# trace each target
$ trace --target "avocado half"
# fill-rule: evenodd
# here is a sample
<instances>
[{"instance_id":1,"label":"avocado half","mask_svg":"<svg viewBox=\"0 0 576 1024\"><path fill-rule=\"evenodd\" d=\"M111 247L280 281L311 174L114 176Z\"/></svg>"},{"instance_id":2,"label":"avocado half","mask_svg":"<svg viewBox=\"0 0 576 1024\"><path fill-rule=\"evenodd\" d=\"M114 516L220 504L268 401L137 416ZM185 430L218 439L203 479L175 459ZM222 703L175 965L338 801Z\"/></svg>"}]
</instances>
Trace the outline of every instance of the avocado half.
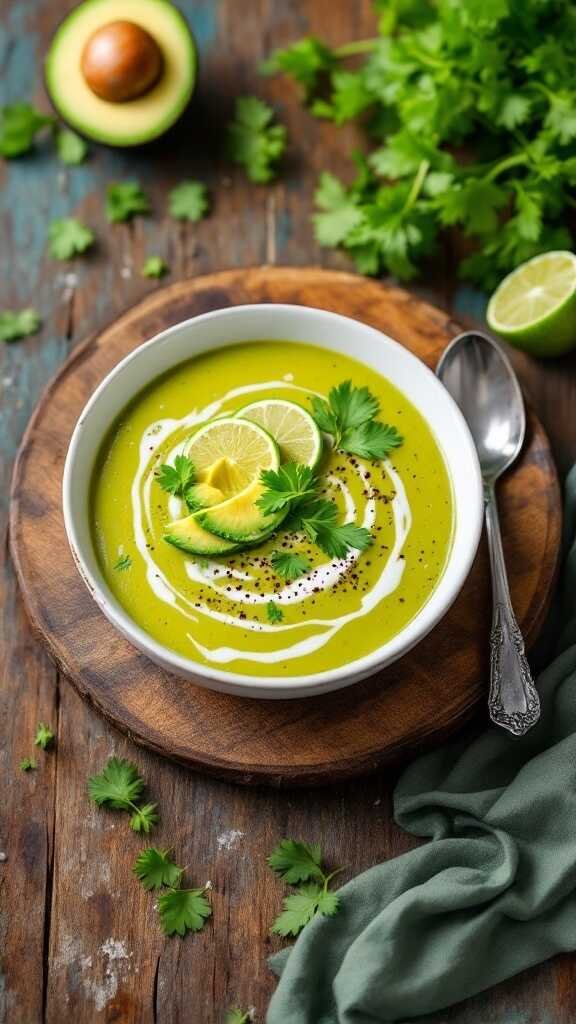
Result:
<instances>
[{"instance_id":1,"label":"avocado half","mask_svg":"<svg viewBox=\"0 0 576 1024\"><path fill-rule=\"evenodd\" d=\"M124 147L144 144L162 135L177 121L190 101L196 81L197 61L195 42L185 18L168 0L85 0L61 22L52 40L45 64L46 85L51 100L58 113L72 127L90 139L113 146ZM82 57L87 44L94 35L108 24L120 21L131 22L145 30L156 42L162 57L162 69L158 80L142 95L124 102L111 102L100 97L87 85L82 68Z\"/></svg>"}]
</instances>

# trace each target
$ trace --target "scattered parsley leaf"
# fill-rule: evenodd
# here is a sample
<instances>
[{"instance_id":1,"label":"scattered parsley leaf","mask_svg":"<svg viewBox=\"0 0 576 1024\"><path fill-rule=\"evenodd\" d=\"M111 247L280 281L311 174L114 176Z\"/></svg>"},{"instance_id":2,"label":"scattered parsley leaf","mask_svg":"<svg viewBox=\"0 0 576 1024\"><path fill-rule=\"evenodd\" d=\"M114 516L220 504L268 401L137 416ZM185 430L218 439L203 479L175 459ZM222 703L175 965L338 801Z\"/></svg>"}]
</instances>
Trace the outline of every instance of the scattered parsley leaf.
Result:
<instances>
[{"instance_id":1,"label":"scattered parsley leaf","mask_svg":"<svg viewBox=\"0 0 576 1024\"><path fill-rule=\"evenodd\" d=\"M274 551L271 556L271 563L274 570L280 577L287 581L294 581L309 571L311 567L309 560L304 556L296 552L288 552Z\"/></svg>"},{"instance_id":2,"label":"scattered parsley leaf","mask_svg":"<svg viewBox=\"0 0 576 1024\"><path fill-rule=\"evenodd\" d=\"M339 910L339 897L334 893L328 891L317 882L309 882L300 886L297 891L286 897L283 901L283 910L274 922L271 932L285 937L290 935L295 936L317 915L332 916Z\"/></svg>"},{"instance_id":3,"label":"scattered parsley leaf","mask_svg":"<svg viewBox=\"0 0 576 1024\"><path fill-rule=\"evenodd\" d=\"M159 256L149 256L142 267L142 273L144 277L158 279L169 273L169 268L166 262Z\"/></svg>"},{"instance_id":4,"label":"scattered parsley leaf","mask_svg":"<svg viewBox=\"0 0 576 1024\"><path fill-rule=\"evenodd\" d=\"M136 808L130 819L130 826L133 831L138 832L142 832L148 834L151 830L159 821L159 816L156 812L157 803L146 803Z\"/></svg>"},{"instance_id":5,"label":"scattered parsley leaf","mask_svg":"<svg viewBox=\"0 0 576 1024\"><path fill-rule=\"evenodd\" d=\"M49 748L53 743L55 739L55 735L51 728L41 721L38 725L34 743L42 749L45 750Z\"/></svg>"},{"instance_id":6,"label":"scattered parsley leaf","mask_svg":"<svg viewBox=\"0 0 576 1024\"><path fill-rule=\"evenodd\" d=\"M180 881L183 871L171 858L168 850L150 847L140 852L133 866L133 871L146 890L159 889L164 886L177 887Z\"/></svg>"},{"instance_id":7,"label":"scattered parsley leaf","mask_svg":"<svg viewBox=\"0 0 576 1024\"><path fill-rule=\"evenodd\" d=\"M84 139L69 129L58 130L56 137L56 145L58 156L63 163L69 165L80 165L84 160L88 152L88 147Z\"/></svg>"},{"instance_id":8,"label":"scattered parsley leaf","mask_svg":"<svg viewBox=\"0 0 576 1024\"><path fill-rule=\"evenodd\" d=\"M271 599L266 606L267 617L270 624L276 624L282 621L284 616L281 608Z\"/></svg>"},{"instance_id":9,"label":"scattered parsley leaf","mask_svg":"<svg viewBox=\"0 0 576 1024\"><path fill-rule=\"evenodd\" d=\"M88 785L90 797L100 806L104 805L114 809L131 810L136 800L140 797L144 788L144 781L138 773L137 767L133 763L123 759L111 757L100 774L90 777Z\"/></svg>"},{"instance_id":10,"label":"scattered parsley leaf","mask_svg":"<svg viewBox=\"0 0 576 1024\"><path fill-rule=\"evenodd\" d=\"M207 919L212 913L210 905L205 895L206 889L173 889L158 897L158 909L163 930L168 935L178 934L184 936L187 931L198 931L202 929Z\"/></svg>"},{"instance_id":11,"label":"scattered parsley leaf","mask_svg":"<svg viewBox=\"0 0 576 1024\"><path fill-rule=\"evenodd\" d=\"M29 308L14 312L10 311L0 312L0 341L12 342L31 335L37 332L41 324L41 320L35 309Z\"/></svg>"},{"instance_id":12,"label":"scattered parsley leaf","mask_svg":"<svg viewBox=\"0 0 576 1024\"><path fill-rule=\"evenodd\" d=\"M226 1012L225 1024L250 1024L252 1017L250 1011L243 1011L239 1008L232 1008Z\"/></svg>"},{"instance_id":13,"label":"scattered parsley leaf","mask_svg":"<svg viewBox=\"0 0 576 1024\"><path fill-rule=\"evenodd\" d=\"M313 470L307 466L291 462L282 466L277 470L262 470L261 475L261 481L265 489L256 504L266 515L281 511L295 501L316 493L317 485Z\"/></svg>"},{"instance_id":14,"label":"scattered parsley leaf","mask_svg":"<svg viewBox=\"0 0 576 1024\"><path fill-rule=\"evenodd\" d=\"M148 198L141 188L139 182L134 180L118 183L112 183L107 186L106 199L106 216L110 223L126 222L139 214L146 214L150 212L150 203Z\"/></svg>"},{"instance_id":15,"label":"scattered parsley leaf","mask_svg":"<svg viewBox=\"0 0 576 1024\"><path fill-rule=\"evenodd\" d=\"M283 125L274 123L274 110L257 97L241 97L236 100L234 120L228 124L226 137L228 157L234 162L244 167L249 180L255 183L269 183L276 175L276 165L285 150L286 142L286 130Z\"/></svg>"},{"instance_id":16,"label":"scattered parsley leaf","mask_svg":"<svg viewBox=\"0 0 576 1024\"><path fill-rule=\"evenodd\" d=\"M35 770L37 767L36 761L31 758L27 757L22 759L19 766L21 771L26 772L31 770Z\"/></svg>"},{"instance_id":17,"label":"scattered parsley leaf","mask_svg":"<svg viewBox=\"0 0 576 1024\"><path fill-rule=\"evenodd\" d=\"M130 555L126 554L125 555L121 555L113 566L113 570L120 571L125 571L129 569L133 565Z\"/></svg>"},{"instance_id":18,"label":"scattered parsley leaf","mask_svg":"<svg viewBox=\"0 0 576 1024\"><path fill-rule=\"evenodd\" d=\"M75 218L55 219L49 226L48 235L50 242L50 255L54 258L60 260L70 260L76 255L84 253L93 245L95 239L92 231Z\"/></svg>"},{"instance_id":19,"label":"scattered parsley leaf","mask_svg":"<svg viewBox=\"0 0 576 1024\"><path fill-rule=\"evenodd\" d=\"M23 155L32 149L37 134L44 128L53 126L54 119L42 114L27 103L14 103L0 108L0 155L10 159Z\"/></svg>"},{"instance_id":20,"label":"scattered parsley leaf","mask_svg":"<svg viewBox=\"0 0 576 1024\"><path fill-rule=\"evenodd\" d=\"M186 180L174 188L169 194L169 214L176 219L196 222L205 217L209 209L209 203L206 186L202 183L194 180Z\"/></svg>"},{"instance_id":21,"label":"scattered parsley leaf","mask_svg":"<svg viewBox=\"0 0 576 1024\"><path fill-rule=\"evenodd\" d=\"M195 475L195 468L192 462L187 456L181 455L175 456L173 467L167 464L160 465L157 476L158 482L162 489L177 496L184 497L189 487L194 483Z\"/></svg>"},{"instance_id":22,"label":"scattered parsley leaf","mask_svg":"<svg viewBox=\"0 0 576 1024\"><path fill-rule=\"evenodd\" d=\"M324 880L325 876L322 867L322 852L319 843L310 844L305 842L285 839L280 842L267 859L268 865L289 885L316 879Z\"/></svg>"}]
</instances>

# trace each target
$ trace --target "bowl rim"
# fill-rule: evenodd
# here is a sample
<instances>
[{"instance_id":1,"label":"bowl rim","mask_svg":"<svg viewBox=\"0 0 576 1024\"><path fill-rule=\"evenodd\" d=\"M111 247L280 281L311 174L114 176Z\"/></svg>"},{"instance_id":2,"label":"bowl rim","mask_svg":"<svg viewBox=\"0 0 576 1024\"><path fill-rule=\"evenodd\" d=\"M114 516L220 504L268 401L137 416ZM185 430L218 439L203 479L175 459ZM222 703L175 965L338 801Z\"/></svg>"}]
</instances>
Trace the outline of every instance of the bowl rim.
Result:
<instances>
[{"instance_id":1,"label":"bowl rim","mask_svg":"<svg viewBox=\"0 0 576 1024\"><path fill-rule=\"evenodd\" d=\"M214 681L239 692L251 690L253 696L267 696L253 691L288 690L296 697L301 690L317 693L349 685L373 674L404 655L424 639L450 609L468 576L477 552L483 526L483 487L479 462L473 440L461 410L432 370L414 353L379 329L355 318L313 306L271 302L241 304L220 308L182 320L158 333L132 350L106 374L84 406L75 425L67 450L62 483L63 518L68 541L76 567L91 596L109 621L134 645L156 663L182 677L197 676L199 686ZM254 675L232 672L202 664L191 657L186 657L159 642L133 620L108 588L104 579L98 579L82 556L83 545L76 527L77 512L72 495L72 479L86 421L112 381L136 360L143 358L152 347L186 331L190 324L198 325L219 318L225 322L229 317L270 310L280 313L309 314L329 320L335 325L344 322L363 332L368 332L416 364L432 389L449 408L460 428L464 454L469 464L470 476L466 484L472 493L472 513L463 524L458 518L458 506L454 491L453 468L426 414L419 405L415 406L426 421L443 456L454 494L454 522L452 544L442 574L427 601L404 627L388 641L371 652L335 668L295 675ZM463 528L468 535L467 549L456 565L452 560L457 532ZM139 386L126 396L126 405L143 389ZM193 353L173 363L167 370L194 357ZM311 341L310 344L330 350L330 346ZM166 371L150 376L151 381ZM290 338L278 338L290 345ZM362 364L363 359L351 353ZM223 342L221 348L232 347Z\"/></svg>"}]
</instances>

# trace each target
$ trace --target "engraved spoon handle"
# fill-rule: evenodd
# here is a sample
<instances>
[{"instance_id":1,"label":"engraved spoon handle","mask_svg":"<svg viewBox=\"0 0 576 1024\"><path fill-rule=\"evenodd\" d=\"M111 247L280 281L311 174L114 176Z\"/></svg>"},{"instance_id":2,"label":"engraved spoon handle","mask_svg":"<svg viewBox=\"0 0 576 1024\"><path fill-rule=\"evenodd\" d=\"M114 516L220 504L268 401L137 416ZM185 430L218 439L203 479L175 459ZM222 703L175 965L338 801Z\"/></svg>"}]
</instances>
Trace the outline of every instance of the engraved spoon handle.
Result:
<instances>
[{"instance_id":1,"label":"engraved spoon handle","mask_svg":"<svg viewBox=\"0 0 576 1024\"><path fill-rule=\"evenodd\" d=\"M538 720L540 715L540 702L525 654L524 641L513 612L508 584L494 486L485 485L485 515L491 567L493 600L493 615L490 641L491 649L489 711L492 722L507 729L516 736L524 735Z\"/></svg>"}]
</instances>

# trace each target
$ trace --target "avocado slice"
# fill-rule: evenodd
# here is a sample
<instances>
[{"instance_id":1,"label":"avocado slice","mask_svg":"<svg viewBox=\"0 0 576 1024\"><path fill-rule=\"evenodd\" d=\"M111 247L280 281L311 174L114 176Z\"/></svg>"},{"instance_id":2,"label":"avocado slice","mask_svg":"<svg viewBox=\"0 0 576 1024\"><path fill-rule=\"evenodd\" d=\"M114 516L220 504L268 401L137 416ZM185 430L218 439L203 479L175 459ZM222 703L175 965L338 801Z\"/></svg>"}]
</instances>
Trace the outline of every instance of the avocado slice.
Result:
<instances>
[{"instance_id":1,"label":"avocado slice","mask_svg":"<svg viewBox=\"0 0 576 1024\"><path fill-rule=\"evenodd\" d=\"M197 518L198 513L194 513L186 517L168 524L163 539L174 546L191 554L207 556L215 556L228 554L238 549L239 545L216 536L203 529Z\"/></svg>"},{"instance_id":2,"label":"avocado slice","mask_svg":"<svg viewBox=\"0 0 576 1024\"><path fill-rule=\"evenodd\" d=\"M85 0L62 21L53 38L45 63L46 86L51 100L60 116L72 127L95 141L122 147L142 144L157 138L173 125L186 108L194 90L197 66L196 47L189 27L182 14L167 0ZM107 27L110 38L114 38L115 26L124 25L124 37L119 37L118 63L123 69L122 74L134 75L132 91L129 80L121 90L110 88L109 95L132 97L127 100L106 99L106 69L100 65L95 76L87 75L87 55L96 36ZM135 27L133 48L125 46L126 25ZM156 46L161 62L155 64L153 51ZM143 90L138 96L133 94L139 87ZM101 52L108 54L110 48L103 47ZM148 48L143 36L148 36Z\"/></svg>"},{"instance_id":3,"label":"avocado slice","mask_svg":"<svg viewBox=\"0 0 576 1024\"><path fill-rule=\"evenodd\" d=\"M285 516L285 511L271 515L264 515L256 503L263 490L262 484L256 479L247 488L220 504L195 514L200 525L209 532L228 541L244 544L251 544L262 540L273 532Z\"/></svg>"},{"instance_id":4,"label":"avocado slice","mask_svg":"<svg viewBox=\"0 0 576 1024\"><path fill-rule=\"evenodd\" d=\"M226 497L223 492L216 487L204 482L199 482L188 489L186 493L186 503L191 511L195 511L216 505L224 501Z\"/></svg>"}]
</instances>

